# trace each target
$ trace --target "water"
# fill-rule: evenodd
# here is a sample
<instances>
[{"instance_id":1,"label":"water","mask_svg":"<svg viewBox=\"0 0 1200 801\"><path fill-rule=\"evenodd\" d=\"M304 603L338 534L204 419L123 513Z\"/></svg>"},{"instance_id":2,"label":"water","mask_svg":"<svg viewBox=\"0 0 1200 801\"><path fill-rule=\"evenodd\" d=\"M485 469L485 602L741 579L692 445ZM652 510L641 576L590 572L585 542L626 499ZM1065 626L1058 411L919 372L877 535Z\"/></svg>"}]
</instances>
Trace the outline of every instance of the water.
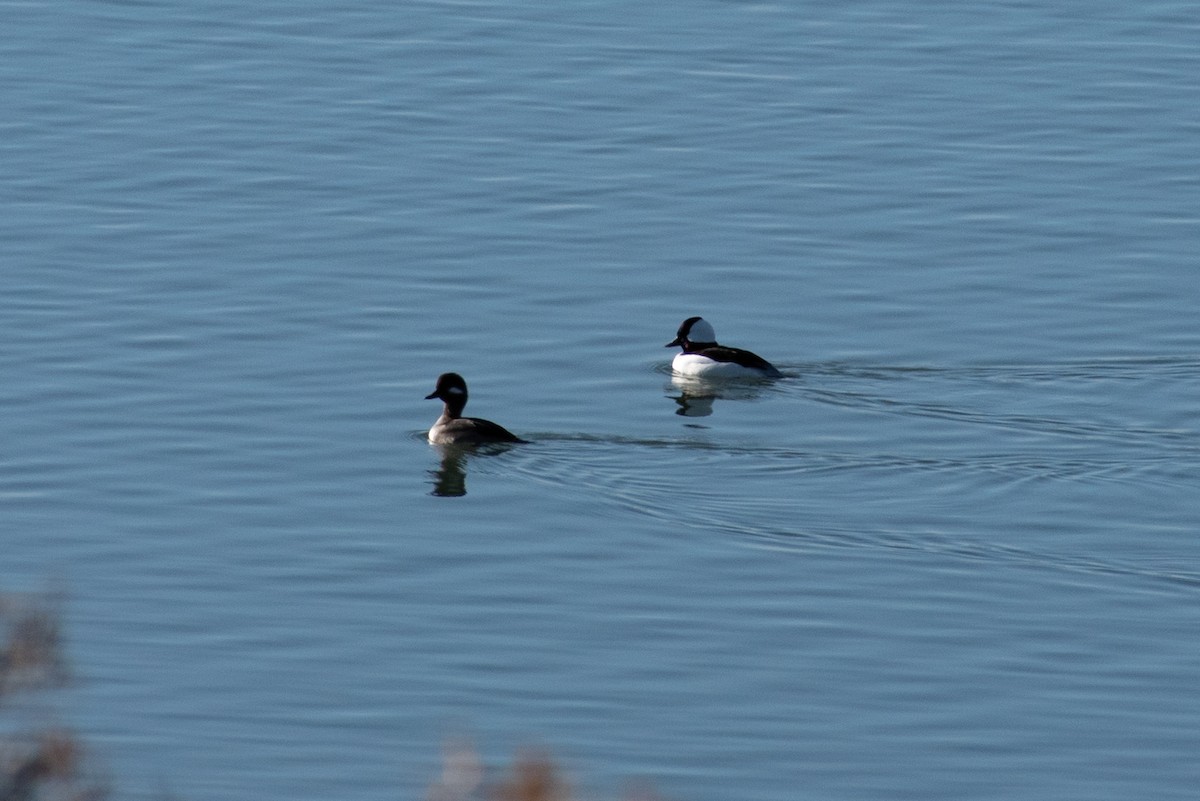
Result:
<instances>
[{"instance_id":1,"label":"water","mask_svg":"<svg viewBox=\"0 0 1200 801\"><path fill-rule=\"evenodd\" d=\"M1200 777L1199 606L1200 341L1195 253L1200 242L1200 53L1190 8L1172 3L1029 6L858 3L842 8L703 2L684 15L638 4L363 3L9 4L0 56L0 245L6 272L0 303L0 532L3 590L64 586L74 685L44 703L87 742L121 798L421 798L439 771L442 739L466 733L496 769L530 743L550 749L585 798L613 798L641 778L677 799L1190 798ZM771 385L676 387L664 344L691 314L705 314L723 341L762 353L786 373ZM533 444L454 460L423 442L438 405L423 398L443 370L463 372L473 391L468 412L498 420Z\"/></svg>"}]
</instances>

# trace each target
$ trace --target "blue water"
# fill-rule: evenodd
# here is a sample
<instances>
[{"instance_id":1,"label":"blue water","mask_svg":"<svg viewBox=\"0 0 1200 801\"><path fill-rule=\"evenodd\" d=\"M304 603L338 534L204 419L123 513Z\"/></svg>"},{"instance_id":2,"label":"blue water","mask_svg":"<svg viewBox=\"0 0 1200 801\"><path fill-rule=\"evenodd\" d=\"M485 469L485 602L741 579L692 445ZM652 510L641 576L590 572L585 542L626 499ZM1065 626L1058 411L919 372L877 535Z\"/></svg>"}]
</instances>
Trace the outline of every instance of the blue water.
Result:
<instances>
[{"instance_id":1,"label":"blue water","mask_svg":"<svg viewBox=\"0 0 1200 801\"><path fill-rule=\"evenodd\" d=\"M585 798L618 798L627 782L647 781L668 799L1192 799L1200 779L1200 326L1200 81L1194 9L1174 2L797 5L701 2L684 11L630 3L360 3L9 3L0 45L0 590L65 587L71 686L40 701L83 739L118 797L420 799L440 772L443 739L469 735L496 776L522 746L545 747ZM663 345L692 314L709 318L723 342L758 351L785 372L773 384L677 386ZM423 399L446 369L467 376L473 413L499 421L533 444L458 458L423 441L439 405Z\"/></svg>"}]
</instances>

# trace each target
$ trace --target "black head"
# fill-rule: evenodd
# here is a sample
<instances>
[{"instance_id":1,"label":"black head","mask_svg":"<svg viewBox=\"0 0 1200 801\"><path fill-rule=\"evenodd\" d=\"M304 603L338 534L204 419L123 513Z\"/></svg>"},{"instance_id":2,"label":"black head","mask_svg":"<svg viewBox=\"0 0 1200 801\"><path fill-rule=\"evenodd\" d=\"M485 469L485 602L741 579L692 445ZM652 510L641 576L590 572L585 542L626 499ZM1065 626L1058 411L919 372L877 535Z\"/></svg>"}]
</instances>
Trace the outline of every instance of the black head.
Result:
<instances>
[{"instance_id":1,"label":"black head","mask_svg":"<svg viewBox=\"0 0 1200 801\"><path fill-rule=\"evenodd\" d=\"M451 372L440 374L437 380L435 390L425 397L428 399L440 399L447 403L460 409L466 405L468 394L466 382L461 375Z\"/></svg>"},{"instance_id":2,"label":"black head","mask_svg":"<svg viewBox=\"0 0 1200 801\"><path fill-rule=\"evenodd\" d=\"M664 346L667 347L681 346L686 348L690 344L716 344L715 333L711 325L701 317L695 316L687 319L680 325L675 339Z\"/></svg>"}]
</instances>

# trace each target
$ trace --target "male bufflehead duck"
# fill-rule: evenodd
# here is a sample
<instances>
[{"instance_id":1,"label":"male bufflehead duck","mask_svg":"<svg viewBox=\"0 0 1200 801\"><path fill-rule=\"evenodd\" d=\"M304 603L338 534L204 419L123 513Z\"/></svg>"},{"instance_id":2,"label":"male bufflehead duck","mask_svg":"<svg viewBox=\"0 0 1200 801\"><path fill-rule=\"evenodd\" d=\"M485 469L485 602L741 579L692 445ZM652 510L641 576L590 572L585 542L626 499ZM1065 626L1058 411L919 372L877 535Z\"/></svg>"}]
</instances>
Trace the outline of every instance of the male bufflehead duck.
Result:
<instances>
[{"instance_id":1,"label":"male bufflehead duck","mask_svg":"<svg viewBox=\"0 0 1200 801\"><path fill-rule=\"evenodd\" d=\"M780 371L763 358L749 351L720 345L716 341L715 332L712 326L700 316L689 318L682 323L674 340L666 344L666 347L681 346L683 351L674 357L672 366L675 371L683 375L720 378L727 377L781 377Z\"/></svg>"},{"instance_id":2,"label":"male bufflehead duck","mask_svg":"<svg viewBox=\"0 0 1200 801\"><path fill-rule=\"evenodd\" d=\"M428 439L434 444L449 444L472 445L488 443L517 443L526 442L498 424L488 420L461 416L468 399L467 383L459 374L451 372L439 376L435 389L426 399L437 398L443 400L444 406L442 414L428 432Z\"/></svg>"}]
</instances>

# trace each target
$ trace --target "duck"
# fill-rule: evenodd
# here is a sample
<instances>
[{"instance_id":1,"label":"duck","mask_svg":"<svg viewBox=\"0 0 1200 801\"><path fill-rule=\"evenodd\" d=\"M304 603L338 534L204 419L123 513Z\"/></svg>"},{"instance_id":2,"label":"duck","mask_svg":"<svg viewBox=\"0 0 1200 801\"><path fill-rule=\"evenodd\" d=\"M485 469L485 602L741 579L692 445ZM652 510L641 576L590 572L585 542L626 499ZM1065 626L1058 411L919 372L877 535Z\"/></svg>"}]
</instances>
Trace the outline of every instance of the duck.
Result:
<instances>
[{"instance_id":1,"label":"duck","mask_svg":"<svg viewBox=\"0 0 1200 801\"><path fill-rule=\"evenodd\" d=\"M477 445L491 443L522 443L527 442L497 423L479 418L463 417L462 413L468 400L467 384L460 374L448 371L438 377L434 391L425 399L441 399L444 403L442 414L428 431L429 442L436 444Z\"/></svg>"},{"instance_id":2,"label":"duck","mask_svg":"<svg viewBox=\"0 0 1200 801\"><path fill-rule=\"evenodd\" d=\"M681 375L710 378L731 378L744 377L777 378L783 375L775 366L760 356L750 351L718 344L712 325L702 317L694 316L686 319L680 326L675 339L665 345L665 347L681 347L682 351L673 358L672 369Z\"/></svg>"}]
</instances>

